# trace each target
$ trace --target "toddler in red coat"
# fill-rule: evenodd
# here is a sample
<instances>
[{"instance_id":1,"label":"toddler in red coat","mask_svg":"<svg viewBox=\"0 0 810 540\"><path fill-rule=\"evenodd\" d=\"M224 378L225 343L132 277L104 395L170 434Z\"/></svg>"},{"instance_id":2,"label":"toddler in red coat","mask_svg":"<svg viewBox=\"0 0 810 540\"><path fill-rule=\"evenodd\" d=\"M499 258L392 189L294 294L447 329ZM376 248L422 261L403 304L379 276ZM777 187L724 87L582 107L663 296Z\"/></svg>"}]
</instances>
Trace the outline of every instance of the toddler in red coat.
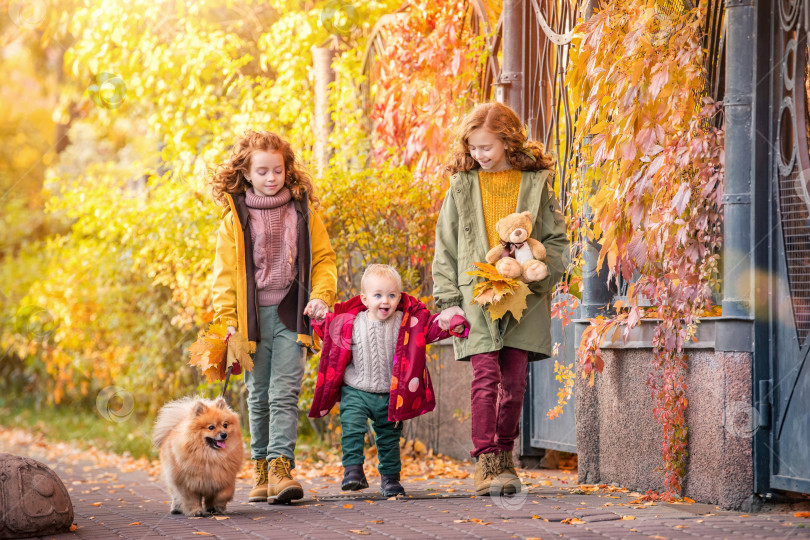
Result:
<instances>
[{"instance_id":1,"label":"toddler in red coat","mask_svg":"<svg viewBox=\"0 0 810 540\"><path fill-rule=\"evenodd\" d=\"M466 320L460 316L452 321L452 332L441 330L436 321L437 315L432 315L421 301L401 291L401 279L395 268L375 263L367 268L361 281L361 294L343 303L338 303L322 322L314 323L315 332L322 338L322 349L310 418L324 416L340 401L342 461L344 467L343 490L360 490L369 486L363 470L365 437L368 419L372 419L381 477L381 493L388 497L406 493L400 483L401 464L399 443L403 420L429 412L435 407L435 399L426 361L426 344L466 332L469 326Z\"/></svg>"}]
</instances>

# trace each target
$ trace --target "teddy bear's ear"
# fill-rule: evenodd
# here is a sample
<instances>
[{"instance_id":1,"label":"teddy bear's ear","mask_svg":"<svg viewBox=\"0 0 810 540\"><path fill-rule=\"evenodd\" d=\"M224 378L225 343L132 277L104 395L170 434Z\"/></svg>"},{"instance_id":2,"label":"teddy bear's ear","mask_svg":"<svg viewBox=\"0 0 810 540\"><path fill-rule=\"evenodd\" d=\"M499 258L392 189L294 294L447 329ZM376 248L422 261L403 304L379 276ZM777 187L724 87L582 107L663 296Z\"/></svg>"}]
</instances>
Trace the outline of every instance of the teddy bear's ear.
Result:
<instances>
[{"instance_id":1,"label":"teddy bear's ear","mask_svg":"<svg viewBox=\"0 0 810 540\"><path fill-rule=\"evenodd\" d=\"M533 216L532 212L528 211L525 211L521 213L521 214L527 217L530 221L533 220Z\"/></svg>"}]
</instances>

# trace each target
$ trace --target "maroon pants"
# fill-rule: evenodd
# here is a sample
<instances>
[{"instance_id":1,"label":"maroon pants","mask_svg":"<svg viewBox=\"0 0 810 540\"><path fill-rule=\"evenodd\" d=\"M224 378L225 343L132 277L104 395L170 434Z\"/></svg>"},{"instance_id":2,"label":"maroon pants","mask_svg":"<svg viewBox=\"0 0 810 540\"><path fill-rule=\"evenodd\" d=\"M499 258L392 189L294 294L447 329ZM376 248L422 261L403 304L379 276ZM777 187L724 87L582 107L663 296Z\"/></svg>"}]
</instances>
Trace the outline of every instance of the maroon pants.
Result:
<instances>
[{"instance_id":1,"label":"maroon pants","mask_svg":"<svg viewBox=\"0 0 810 540\"><path fill-rule=\"evenodd\" d=\"M499 351L477 354L470 357L473 370L473 379L471 387L471 417L473 450L470 456L475 457L481 454L499 451L511 451L519 432L519 425L526 383L527 373L528 351L505 347Z\"/></svg>"}]
</instances>

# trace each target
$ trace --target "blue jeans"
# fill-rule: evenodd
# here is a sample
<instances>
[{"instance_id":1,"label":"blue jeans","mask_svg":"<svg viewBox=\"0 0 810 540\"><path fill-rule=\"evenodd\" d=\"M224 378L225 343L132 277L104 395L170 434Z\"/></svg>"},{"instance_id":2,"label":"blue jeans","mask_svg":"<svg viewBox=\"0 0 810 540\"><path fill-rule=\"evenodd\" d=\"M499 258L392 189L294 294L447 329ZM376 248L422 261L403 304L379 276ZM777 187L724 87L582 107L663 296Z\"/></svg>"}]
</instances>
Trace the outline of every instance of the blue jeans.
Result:
<instances>
[{"instance_id":1,"label":"blue jeans","mask_svg":"<svg viewBox=\"0 0 810 540\"><path fill-rule=\"evenodd\" d=\"M305 349L297 343L297 333L288 329L280 320L277 313L278 306L261 306L260 311L261 339L253 356L253 371L245 371L245 383L249 391L248 405L251 440L251 459L273 459L280 456L286 456L295 468L294 453L297 436L299 407L298 403L304 370Z\"/></svg>"}]
</instances>

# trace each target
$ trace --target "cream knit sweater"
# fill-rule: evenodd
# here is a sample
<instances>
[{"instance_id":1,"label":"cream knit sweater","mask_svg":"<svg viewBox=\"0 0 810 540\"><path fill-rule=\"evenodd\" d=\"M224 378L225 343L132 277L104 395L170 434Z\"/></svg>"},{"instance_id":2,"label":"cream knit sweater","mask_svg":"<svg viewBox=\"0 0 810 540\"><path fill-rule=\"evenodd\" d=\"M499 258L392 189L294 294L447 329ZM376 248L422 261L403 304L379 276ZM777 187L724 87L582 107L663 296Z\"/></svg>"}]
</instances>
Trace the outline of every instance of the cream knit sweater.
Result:
<instances>
[{"instance_id":1,"label":"cream knit sweater","mask_svg":"<svg viewBox=\"0 0 810 540\"><path fill-rule=\"evenodd\" d=\"M344 375L344 383L359 390L374 393L389 393L393 363L398 333L403 315L401 311L397 311L388 319L384 321L370 321L367 316L367 311L363 311L355 317L352 332L352 362L347 368Z\"/></svg>"}]
</instances>

